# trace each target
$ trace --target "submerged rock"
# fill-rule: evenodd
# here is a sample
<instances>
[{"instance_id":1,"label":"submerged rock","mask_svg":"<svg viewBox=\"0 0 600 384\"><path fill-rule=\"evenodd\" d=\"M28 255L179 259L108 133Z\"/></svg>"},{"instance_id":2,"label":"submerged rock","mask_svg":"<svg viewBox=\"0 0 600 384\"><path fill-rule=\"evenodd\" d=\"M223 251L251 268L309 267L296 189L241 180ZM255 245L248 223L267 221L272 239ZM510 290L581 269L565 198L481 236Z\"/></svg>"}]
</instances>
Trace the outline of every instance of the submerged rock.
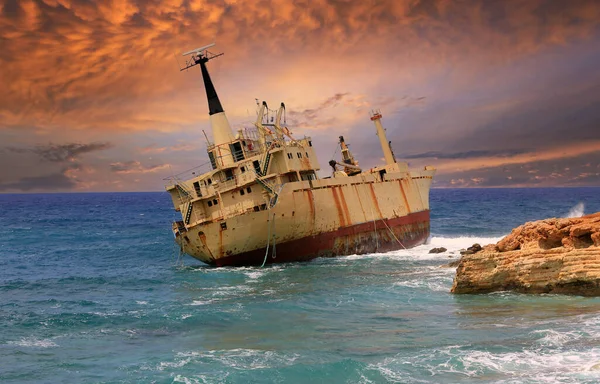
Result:
<instances>
[{"instance_id":1,"label":"submerged rock","mask_svg":"<svg viewBox=\"0 0 600 384\"><path fill-rule=\"evenodd\" d=\"M526 293L554 293L590 296L600 296L600 213L577 218L549 219L527 223L517 228L495 245L488 245L475 252L469 248L463 255L457 268L457 272L451 292L459 294L464 293L484 293L505 290L509 290Z\"/></svg>"},{"instance_id":2,"label":"submerged rock","mask_svg":"<svg viewBox=\"0 0 600 384\"><path fill-rule=\"evenodd\" d=\"M434 248L429 251L429 254L434 254L446 252L448 250L444 247L436 247L438 248Z\"/></svg>"}]
</instances>

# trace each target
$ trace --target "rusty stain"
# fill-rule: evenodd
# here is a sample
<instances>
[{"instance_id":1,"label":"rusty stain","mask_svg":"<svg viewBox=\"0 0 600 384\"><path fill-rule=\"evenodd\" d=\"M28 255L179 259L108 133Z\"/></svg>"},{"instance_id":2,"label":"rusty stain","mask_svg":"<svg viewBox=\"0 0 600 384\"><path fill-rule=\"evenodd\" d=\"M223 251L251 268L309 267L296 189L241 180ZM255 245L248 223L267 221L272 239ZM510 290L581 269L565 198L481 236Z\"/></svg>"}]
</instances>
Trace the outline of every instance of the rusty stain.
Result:
<instances>
[{"instance_id":1,"label":"rusty stain","mask_svg":"<svg viewBox=\"0 0 600 384\"><path fill-rule=\"evenodd\" d=\"M315 219L315 211L314 198L312 190L305 190L306 193L308 197L309 206L310 210L310 214L313 225L314 225Z\"/></svg>"},{"instance_id":2,"label":"rusty stain","mask_svg":"<svg viewBox=\"0 0 600 384\"><path fill-rule=\"evenodd\" d=\"M358 189L356 184L353 184L353 188L355 189L357 197L357 199L361 208L361 210L366 221L366 214L363 207L361 198L360 193Z\"/></svg>"},{"instance_id":3,"label":"rusty stain","mask_svg":"<svg viewBox=\"0 0 600 384\"><path fill-rule=\"evenodd\" d=\"M405 193L402 183L404 179L400 179L399 182L400 189L402 194L402 196L404 200L407 211L408 212L412 211L411 210Z\"/></svg>"},{"instance_id":4,"label":"rusty stain","mask_svg":"<svg viewBox=\"0 0 600 384\"><path fill-rule=\"evenodd\" d=\"M206 235L202 231L198 233L200 239L206 250L212 259L214 260L214 257L207 244L206 237Z\"/></svg>"},{"instance_id":5,"label":"rusty stain","mask_svg":"<svg viewBox=\"0 0 600 384\"><path fill-rule=\"evenodd\" d=\"M337 211L340 224L341 228L346 226L346 221L344 215L343 209L341 206L340 199L337 193L337 189L335 188L331 188L335 204Z\"/></svg>"},{"instance_id":6,"label":"rusty stain","mask_svg":"<svg viewBox=\"0 0 600 384\"><path fill-rule=\"evenodd\" d=\"M223 229L220 229L219 232L219 257L223 257Z\"/></svg>"},{"instance_id":7,"label":"rusty stain","mask_svg":"<svg viewBox=\"0 0 600 384\"><path fill-rule=\"evenodd\" d=\"M342 187L340 186L341 187L337 187L339 191L340 199L341 203L344 213L346 216L347 222L348 224L352 224L352 222L350 214L345 197L343 191Z\"/></svg>"},{"instance_id":8,"label":"rusty stain","mask_svg":"<svg viewBox=\"0 0 600 384\"><path fill-rule=\"evenodd\" d=\"M373 203L380 218L384 217L383 216L378 203L375 193L374 188L372 183L368 185L370 186L369 187Z\"/></svg>"}]
</instances>

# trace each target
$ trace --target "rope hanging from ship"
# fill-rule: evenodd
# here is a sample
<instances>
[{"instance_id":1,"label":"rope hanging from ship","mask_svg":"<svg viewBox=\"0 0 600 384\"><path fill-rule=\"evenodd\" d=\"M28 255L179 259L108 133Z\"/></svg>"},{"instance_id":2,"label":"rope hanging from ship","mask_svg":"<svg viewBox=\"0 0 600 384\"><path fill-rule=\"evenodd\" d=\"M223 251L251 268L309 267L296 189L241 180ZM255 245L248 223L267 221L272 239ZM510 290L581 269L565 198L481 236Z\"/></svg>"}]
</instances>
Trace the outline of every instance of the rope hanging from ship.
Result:
<instances>
[{"instance_id":1,"label":"rope hanging from ship","mask_svg":"<svg viewBox=\"0 0 600 384\"><path fill-rule=\"evenodd\" d=\"M267 244L264 259L262 264L261 267L262 268L265 266L270 246L271 238L271 228L274 222L275 218L275 214L273 214L273 219L271 220L269 219L269 215L267 215L268 231Z\"/></svg>"}]
</instances>

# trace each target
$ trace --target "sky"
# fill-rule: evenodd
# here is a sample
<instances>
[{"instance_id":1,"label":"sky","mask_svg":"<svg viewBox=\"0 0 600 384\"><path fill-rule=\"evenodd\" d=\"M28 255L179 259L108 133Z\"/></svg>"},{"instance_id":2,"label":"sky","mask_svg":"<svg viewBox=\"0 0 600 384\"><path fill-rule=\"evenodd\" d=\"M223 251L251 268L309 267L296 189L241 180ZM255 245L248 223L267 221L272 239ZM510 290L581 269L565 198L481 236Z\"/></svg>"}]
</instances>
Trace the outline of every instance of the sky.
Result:
<instances>
[{"instance_id":1,"label":"sky","mask_svg":"<svg viewBox=\"0 0 600 384\"><path fill-rule=\"evenodd\" d=\"M321 162L321 177L331 174L327 162L334 156L339 135L343 135L362 167L371 167L384 161L369 111L378 109L397 158L417 169L430 164L438 169L432 187L531 187L600 185L600 2L592 0L379 0L248 0L0 0L0 192L161 191L165 186L164 178L208 162L203 131L210 135L206 97L198 67L181 72L181 53L215 41L213 52L225 54L207 64L233 130L251 127L256 115L256 99L266 101L272 109L285 101L287 125L296 137L311 136Z\"/></svg>"}]
</instances>

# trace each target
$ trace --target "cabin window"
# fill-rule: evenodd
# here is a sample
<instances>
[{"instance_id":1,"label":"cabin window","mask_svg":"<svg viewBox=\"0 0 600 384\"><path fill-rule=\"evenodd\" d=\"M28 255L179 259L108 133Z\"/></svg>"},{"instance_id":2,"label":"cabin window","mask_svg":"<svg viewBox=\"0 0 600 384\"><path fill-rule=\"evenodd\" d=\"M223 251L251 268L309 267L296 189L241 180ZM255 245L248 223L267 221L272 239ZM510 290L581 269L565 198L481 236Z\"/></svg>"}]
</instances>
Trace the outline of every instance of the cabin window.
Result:
<instances>
[{"instance_id":1,"label":"cabin window","mask_svg":"<svg viewBox=\"0 0 600 384\"><path fill-rule=\"evenodd\" d=\"M256 212L260 211L260 207L259 206L255 206L254 205L253 210Z\"/></svg>"},{"instance_id":2,"label":"cabin window","mask_svg":"<svg viewBox=\"0 0 600 384\"><path fill-rule=\"evenodd\" d=\"M211 201L208 201L207 203L208 207L212 207L212 205L213 205Z\"/></svg>"},{"instance_id":3,"label":"cabin window","mask_svg":"<svg viewBox=\"0 0 600 384\"><path fill-rule=\"evenodd\" d=\"M260 210L266 210L266 206L267 208L266 204L261 204L260 206Z\"/></svg>"},{"instance_id":4,"label":"cabin window","mask_svg":"<svg viewBox=\"0 0 600 384\"><path fill-rule=\"evenodd\" d=\"M247 193L251 193L252 191L250 187L247 187L246 189Z\"/></svg>"},{"instance_id":5,"label":"cabin window","mask_svg":"<svg viewBox=\"0 0 600 384\"><path fill-rule=\"evenodd\" d=\"M207 180L207 184L210 185L212 184L212 182L211 178L208 178Z\"/></svg>"},{"instance_id":6,"label":"cabin window","mask_svg":"<svg viewBox=\"0 0 600 384\"><path fill-rule=\"evenodd\" d=\"M308 141L310 147L312 147L312 141Z\"/></svg>"},{"instance_id":7,"label":"cabin window","mask_svg":"<svg viewBox=\"0 0 600 384\"><path fill-rule=\"evenodd\" d=\"M209 157L212 168L212 169L216 169L217 168L216 159L213 151L209 152L208 153Z\"/></svg>"},{"instance_id":8,"label":"cabin window","mask_svg":"<svg viewBox=\"0 0 600 384\"><path fill-rule=\"evenodd\" d=\"M309 156L307 152L305 152L306 158L309 158Z\"/></svg>"},{"instance_id":9,"label":"cabin window","mask_svg":"<svg viewBox=\"0 0 600 384\"><path fill-rule=\"evenodd\" d=\"M301 152L300 154L298 151L297 156L298 158L302 158Z\"/></svg>"},{"instance_id":10,"label":"cabin window","mask_svg":"<svg viewBox=\"0 0 600 384\"><path fill-rule=\"evenodd\" d=\"M384 181L384 175L386 174L386 170L385 169L380 171L379 172L381 180L382 181Z\"/></svg>"},{"instance_id":11,"label":"cabin window","mask_svg":"<svg viewBox=\"0 0 600 384\"><path fill-rule=\"evenodd\" d=\"M253 165L255 169L256 173L261 174L260 169L260 164L258 160L254 160L256 161L253 161Z\"/></svg>"},{"instance_id":12,"label":"cabin window","mask_svg":"<svg viewBox=\"0 0 600 384\"><path fill-rule=\"evenodd\" d=\"M232 169L228 169L224 171L226 180L230 180L234 178L233 171Z\"/></svg>"},{"instance_id":13,"label":"cabin window","mask_svg":"<svg viewBox=\"0 0 600 384\"><path fill-rule=\"evenodd\" d=\"M235 162L240 161L245 159L244 153L241 146L240 142L239 141L232 144L229 144L230 150L233 156L233 158Z\"/></svg>"},{"instance_id":14,"label":"cabin window","mask_svg":"<svg viewBox=\"0 0 600 384\"><path fill-rule=\"evenodd\" d=\"M243 173L247 170L246 169L243 165L241 168L240 166L241 173Z\"/></svg>"},{"instance_id":15,"label":"cabin window","mask_svg":"<svg viewBox=\"0 0 600 384\"><path fill-rule=\"evenodd\" d=\"M218 200L216 199L213 200L213 205L217 205L218 204Z\"/></svg>"},{"instance_id":16,"label":"cabin window","mask_svg":"<svg viewBox=\"0 0 600 384\"><path fill-rule=\"evenodd\" d=\"M293 159L293 157L291 153L287 153L287 157L290 159Z\"/></svg>"},{"instance_id":17,"label":"cabin window","mask_svg":"<svg viewBox=\"0 0 600 384\"><path fill-rule=\"evenodd\" d=\"M246 142L244 141L242 141L242 145L245 146L246 146Z\"/></svg>"},{"instance_id":18,"label":"cabin window","mask_svg":"<svg viewBox=\"0 0 600 384\"><path fill-rule=\"evenodd\" d=\"M198 197L202 197L199 181L195 182L193 184L196 194Z\"/></svg>"},{"instance_id":19,"label":"cabin window","mask_svg":"<svg viewBox=\"0 0 600 384\"><path fill-rule=\"evenodd\" d=\"M294 172L292 172L288 174L289 182L294 182L298 181L298 178L296 173Z\"/></svg>"},{"instance_id":20,"label":"cabin window","mask_svg":"<svg viewBox=\"0 0 600 384\"><path fill-rule=\"evenodd\" d=\"M240 195L244 195L245 193L244 189L240 189L239 193L240 191Z\"/></svg>"},{"instance_id":21,"label":"cabin window","mask_svg":"<svg viewBox=\"0 0 600 384\"><path fill-rule=\"evenodd\" d=\"M227 229L227 225L226 222L222 222L221 221L220 226L222 230L226 230Z\"/></svg>"}]
</instances>

